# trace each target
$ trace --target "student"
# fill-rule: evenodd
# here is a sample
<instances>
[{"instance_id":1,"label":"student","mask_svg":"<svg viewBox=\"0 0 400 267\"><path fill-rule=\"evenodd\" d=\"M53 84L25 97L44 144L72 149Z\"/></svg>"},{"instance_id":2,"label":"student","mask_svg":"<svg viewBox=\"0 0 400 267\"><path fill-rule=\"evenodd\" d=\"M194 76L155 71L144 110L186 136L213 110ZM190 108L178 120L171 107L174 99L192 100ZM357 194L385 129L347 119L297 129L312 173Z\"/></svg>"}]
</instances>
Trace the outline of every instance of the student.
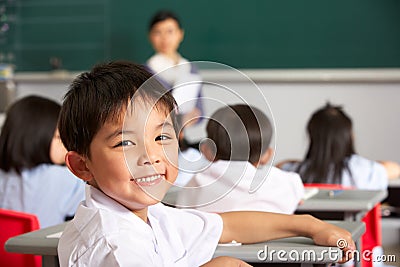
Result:
<instances>
[{"instance_id":1,"label":"student","mask_svg":"<svg viewBox=\"0 0 400 267\"><path fill-rule=\"evenodd\" d=\"M376 190L386 189L388 185L388 178L394 178L399 176L400 172L400 168L398 164L393 162L378 162L367 159L357 154L354 149L353 138L352 122L350 118L343 110L340 106L334 106L328 103L325 106L317 110L311 117L308 123L307 128L309 139L309 147L305 157L302 162L290 161L278 164L283 170L295 171L299 173L305 183L341 184L345 187L350 187L359 189Z\"/></svg>"},{"instance_id":2,"label":"student","mask_svg":"<svg viewBox=\"0 0 400 267\"><path fill-rule=\"evenodd\" d=\"M35 214L38 218L41 227L47 227L64 222L66 217L73 216L78 205L84 198L84 183L73 175L66 167L60 165L65 163L64 158L67 151L61 142L57 127L58 116L61 106L56 102L37 96L29 96L12 103L6 114L6 119L0 137L0 208Z\"/></svg>"},{"instance_id":3,"label":"student","mask_svg":"<svg viewBox=\"0 0 400 267\"><path fill-rule=\"evenodd\" d=\"M162 87L144 68L129 62L112 62L95 66L90 72L82 74L75 79L65 97L60 116L60 136L67 149L66 163L72 172L86 182L86 199L79 207L74 218L66 227L59 241L58 253L61 266L199 266L210 261L218 242L229 242L233 240L243 243L250 243L291 236L303 235L311 238L318 244L336 246L338 239L344 238L349 245L345 250L353 250L355 246L349 232L319 220L309 215L287 215L258 212L232 212L218 215L194 210L182 210L164 206L158 200L163 198L170 184L174 183L178 172L177 168L178 144L175 118L176 104L171 94Z\"/></svg>"},{"instance_id":4,"label":"student","mask_svg":"<svg viewBox=\"0 0 400 267\"><path fill-rule=\"evenodd\" d=\"M237 104L223 107L217 110L210 118L207 125L207 138L213 142L204 143L201 149L206 158L213 163L204 171L196 174L186 186L190 188L179 193L177 199L177 206L186 207L190 206L203 211L218 212L245 210L251 210L266 211L290 214L294 212L302 198L304 191L302 181L298 174L282 171L272 166L268 168L260 168L269 162L273 153L270 143L273 131L272 126L267 116L257 108L242 104ZM260 184L260 188L251 188L256 184Z\"/></svg>"},{"instance_id":5,"label":"student","mask_svg":"<svg viewBox=\"0 0 400 267\"><path fill-rule=\"evenodd\" d=\"M184 31L181 26L179 18L173 13L167 10L163 10L156 13L151 19L149 27L149 39L156 53L145 63L152 73L156 74L161 83L168 89L172 89L172 93L179 105L180 112L183 116L183 124L189 126L198 122L203 114L203 110L201 96L202 80L195 65L191 63L180 55L178 49L184 37ZM184 86L181 84L187 84ZM192 100L194 97L195 101Z\"/></svg>"}]
</instances>

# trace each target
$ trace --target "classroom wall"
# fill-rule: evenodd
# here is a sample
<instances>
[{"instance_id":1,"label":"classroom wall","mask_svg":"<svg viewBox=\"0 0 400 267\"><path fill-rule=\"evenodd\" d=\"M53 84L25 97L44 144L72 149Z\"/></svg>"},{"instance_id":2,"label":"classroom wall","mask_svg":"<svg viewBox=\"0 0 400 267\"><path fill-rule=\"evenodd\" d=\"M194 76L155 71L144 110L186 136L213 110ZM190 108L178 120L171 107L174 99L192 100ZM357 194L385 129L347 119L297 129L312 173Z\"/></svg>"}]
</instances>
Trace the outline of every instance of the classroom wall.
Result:
<instances>
[{"instance_id":1,"label":"classroom wall","mask_svg":"<svg viewBox=\"0 0 400 267\"><path fill-rule=\"evenodd\" d=\"M319 71L309 71L306 76L303 72L299 77L297 72L284 72L279 75L273 74L275 78L271 76L271 72L262 72L257 75L252 75L260 91L247 83L217 75L212 70L202 74L204 79L220 83L229 88L233 88L237 94L226 94L226 90L218 90L215 86L207 85L203 88L205 97L230 104L237 103L243 99L265 111L265 101L260 96L260 92L268 102L276 125L276 161L288 158L302 158L307 147L307 138L305 132L305 126L310 115L317 108L329 101L333 104L343 105L344 109L353 118L356 149L360 154L372 159L390 159L400 162L400 126L399 122L400 106L398 102L400 98L400 84L399 73L396 73L395 77L387 76L380 80L377 70L375 75L368 74L362 79L340 79L336 81L328 79L332 74L323 73L314 78ZM47 96L60 102L73 76L69 77L60 76L56 80L54 76L42 75L17 75L17 87L16 94L17 98L30 94L38 94ZM205 120L197 126L187 132L187 138L192 141L197 141L205 136ZM211 115L219 105L214 102L205 109L206 116ZM368 77L374 77L373 81L364 81ZM347 77L348 70L341 74ZM289 79L295 75L296 79Z\"/></svg>"}]
</instances>

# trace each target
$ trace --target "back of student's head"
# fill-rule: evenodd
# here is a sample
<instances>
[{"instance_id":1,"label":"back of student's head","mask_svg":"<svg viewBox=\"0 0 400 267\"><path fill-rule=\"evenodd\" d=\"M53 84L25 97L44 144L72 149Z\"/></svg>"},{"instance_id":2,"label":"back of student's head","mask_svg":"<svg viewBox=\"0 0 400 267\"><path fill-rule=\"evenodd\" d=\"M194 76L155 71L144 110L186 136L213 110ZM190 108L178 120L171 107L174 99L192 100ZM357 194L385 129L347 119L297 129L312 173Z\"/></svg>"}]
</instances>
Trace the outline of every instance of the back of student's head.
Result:
<instances>
[{"instance_id":1,"label":"back of student's head","mask_svg":"<svg viewBox=\"0 0 400 267\"><path fill-rule=\"evenodd\" d=\"M121 111L127 108L131 99L141 99L150 104L156 104L156 107L170 114L175 123L175 110L176 104L174 99L170 93L155 79L150 79L152 75L142 66L126 61L116 61L114 62L104 63L94 66L92 70L81 74L70 85L69 90L65 96L60 115L59 126L61 139L68 151L75 151L83 155L90 157L90 145L94 136L107 121L114 122L121 120ZM141 90L138 89L146 82L146 86Z\"/></svg>"},{"instance_id":2,"label":"back of student's head","mask_svg":"<svg viewBox=\"0 0 400 267\"><path fill-rule=\"evenodd\" d=\"M169 19L172 19L176 21L180 29L181 27L182 29L180 21L177 15L171 11L167 10L161 10L156 13L153 16L150 21L149 26L149 31L151 31L154 25L160 22L162 22Z\"/></svg>"},{"instance_id":3,"label":"back of student's head","mask_svg":"<svg viewBox=\"0 0 400 267\"><path fill-rule=\"evenodd\" d=\"M16 101L11 105L6 114L6 119L2 128L0 139L0 169L7 171L13 170L20 174L22 170L32 168L43 163L52 163L50 156L50 147L57 125L58 118L61 106L57 103L51 100L37 96L28 96Z\"/></svg>"},{"instance_id":4,"label":"back of student's head","mask_svg":"<svg viewBox=\"0 0 400 267\"><path fill-rule=\"evenodd\" d=\"M352 122L349 116L343 110L340 106L334 106L328 103L323 107L313 113L307 125L307 130L309 137L309 148L305 160L306 166L301 174L303 178L307 182L341 183L342 170L348 169L346 160L354 153Z\"/></svg>"},{"instance_id":5,"label":"back of student's head","mask_svg":"<svg viewBox=\"0 0 400 267\"><path fill-rule=\"evenodd\" d=\"M248 161L254 164L260 160L261 156L269 147L273 132L271 124L268 118L263 112L256 108L243 104L237 104L224 107L216 111L210 118L206 128L208 138L212 140L215 144L216 152L216 160Z\"/></svg>"}]
</instances>

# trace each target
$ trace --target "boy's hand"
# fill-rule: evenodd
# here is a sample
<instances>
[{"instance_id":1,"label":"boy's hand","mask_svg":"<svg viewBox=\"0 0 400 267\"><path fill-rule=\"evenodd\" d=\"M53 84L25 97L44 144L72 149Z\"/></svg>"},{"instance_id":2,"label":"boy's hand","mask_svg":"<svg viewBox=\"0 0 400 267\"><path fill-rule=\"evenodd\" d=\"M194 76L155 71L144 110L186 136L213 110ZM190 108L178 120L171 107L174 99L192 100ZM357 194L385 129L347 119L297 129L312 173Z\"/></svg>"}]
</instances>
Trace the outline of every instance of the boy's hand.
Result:
<instances>
[{"instance_id":1,"label":"boy's hand","mask_svg":"<svg viewBox=\"0 0 400 267\"><path fill-rule=\"evenodd\" d=\"M252 266L243 261L235 258L225 256L221 256L213 259L207 263L201 266L204 267L210 267L214 266L218 267L222 266L227 267L247 267Z\"/></svg>"},{"instance_id":2,"label":"boy's hand","mask_svg":"<svg viewBox=\"0 0 400 267\"><path fill-rule=\"evenodd\" d=\"M328 223L321 221L321 224L317 227L314 233L311 237L317 245L330 246L334 247L338 247L343 250L343 256L340 260L339 263L345 262L353 258L353 253L356 249L355 243L352 238L351 234L348 231Z\"/></svg>"}]
</instances>

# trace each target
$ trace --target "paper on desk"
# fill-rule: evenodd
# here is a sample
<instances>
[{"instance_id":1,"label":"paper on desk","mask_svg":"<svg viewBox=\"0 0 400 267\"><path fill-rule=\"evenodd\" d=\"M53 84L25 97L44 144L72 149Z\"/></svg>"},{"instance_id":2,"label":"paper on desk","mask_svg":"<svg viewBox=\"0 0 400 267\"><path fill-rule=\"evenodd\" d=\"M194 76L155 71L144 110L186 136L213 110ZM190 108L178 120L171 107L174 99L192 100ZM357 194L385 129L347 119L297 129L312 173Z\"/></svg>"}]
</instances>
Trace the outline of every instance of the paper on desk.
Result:
<instances>
[{"instance_id":1,"label":"paper on desk","mask_svg":"<svg viewBox=\"0 0 400 267\"><path fill-rule=\"evenodd\" d=\"M306 200L312 197L318 193L319 191L320 190L316 187L307 187L306 189L305 187L304 197L303 195L303 200Z\"/></svg>"},{"instance_id":2,"label":"paper on desk","mask_svg":"<svg viewBox=\"0 0 400 267\"><path fill-rule=\"evenodd\" d=\"M233 241L226 243L219 243L218 246L240 246L243 244L238 242L234 240Z\"/></svg>"},{"instance_id":3,"label":"paper on desk","mask_svg":"<svg viewBox=\"0 0 400 267\"><path fill-rule=\"evenodd\" d=\"M46 238L60 238L63 232L61 230L60 232L54 233L46 236Z\"/></svg>"}]
</instances>

